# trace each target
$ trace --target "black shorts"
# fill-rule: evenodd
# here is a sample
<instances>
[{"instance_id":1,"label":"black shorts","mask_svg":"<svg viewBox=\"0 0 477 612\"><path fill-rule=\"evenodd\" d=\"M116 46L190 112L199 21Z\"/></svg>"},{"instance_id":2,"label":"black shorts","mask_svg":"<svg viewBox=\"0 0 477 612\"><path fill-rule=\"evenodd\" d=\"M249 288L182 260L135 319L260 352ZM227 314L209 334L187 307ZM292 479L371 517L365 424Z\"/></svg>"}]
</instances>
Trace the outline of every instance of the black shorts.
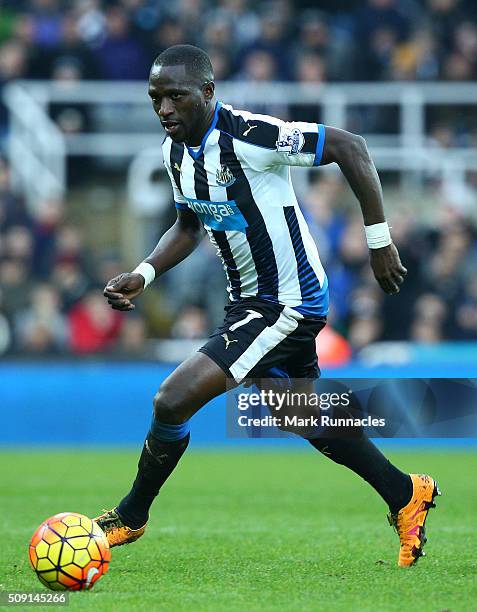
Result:
<instances>
[{"instance_id":1,"label":"black shorts","mask_svg":"<svg viewBox=\"0 0 477 612\"><path fill-rule=\"evenodd\" d=\"M320 374L316 352L315 338L326 323L326 317L305 317L291 308L256 298L246 298L225 307L226 314L224 322L210 337L207 343L198 350L207 355L232 378L239 382L246 378L262 378L282 376L293 378L318 378Z\"/></svg>"}]
</instances>

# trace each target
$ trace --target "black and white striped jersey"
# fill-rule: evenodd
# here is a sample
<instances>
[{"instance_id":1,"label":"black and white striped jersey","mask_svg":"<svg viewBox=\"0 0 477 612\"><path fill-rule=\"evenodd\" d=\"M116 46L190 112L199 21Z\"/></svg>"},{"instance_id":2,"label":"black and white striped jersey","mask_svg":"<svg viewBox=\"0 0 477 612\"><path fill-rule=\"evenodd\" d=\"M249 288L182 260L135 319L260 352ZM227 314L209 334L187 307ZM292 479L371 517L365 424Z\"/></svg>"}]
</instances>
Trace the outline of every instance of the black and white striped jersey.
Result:
<instances>
[{"instance_id":1,"label":"black and white striped jersey","mask_svg":"<svg viewBox=\"0 0 477 612\"><path fill-rule=\"evenodd\" d=\"M200 219L223 262L228 279L228 290L232 302L251 296L292 307L304 316L324 316L328 310L328 282L315 245L296 199L290 175L290 166L311 166L320 164L325 138L325 127L320 124L297 122L285 122L276 118L234 109L217 102L213 121L200 146L193 149L166 138L163 144L164 162L172 184L176 208L192 210Z\"/></svg>"}]
</instances>

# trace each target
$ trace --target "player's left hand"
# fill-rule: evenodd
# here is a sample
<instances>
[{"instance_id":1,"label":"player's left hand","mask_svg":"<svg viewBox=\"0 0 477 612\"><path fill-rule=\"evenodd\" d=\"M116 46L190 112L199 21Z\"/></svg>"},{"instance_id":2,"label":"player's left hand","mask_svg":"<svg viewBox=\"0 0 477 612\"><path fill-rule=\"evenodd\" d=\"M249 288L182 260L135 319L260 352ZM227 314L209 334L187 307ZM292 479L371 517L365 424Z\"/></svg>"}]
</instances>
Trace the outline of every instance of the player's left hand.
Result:
<instances>
[{"instance_id":1,"label":"player's left hand","mask_svg":"<svg viewBox=\"0 0 477 612\"><path fill-rule=\"evenodd\" d=\"M390 245L377 249L370 249L370 262L375 278L382 289L388 294L394 294L398 293L407 273L407 269L402 265L397 248L392 242Z\"/></svg>"}]
</instances>

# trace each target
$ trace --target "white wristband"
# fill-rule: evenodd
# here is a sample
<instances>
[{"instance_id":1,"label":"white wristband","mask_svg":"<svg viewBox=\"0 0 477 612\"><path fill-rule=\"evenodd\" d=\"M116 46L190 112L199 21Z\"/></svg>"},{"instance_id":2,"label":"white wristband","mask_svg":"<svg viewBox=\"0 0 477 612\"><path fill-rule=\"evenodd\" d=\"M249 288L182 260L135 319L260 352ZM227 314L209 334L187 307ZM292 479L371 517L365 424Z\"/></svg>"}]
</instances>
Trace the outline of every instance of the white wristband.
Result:
<instances>
[{"instance_id":1,"label":"white wristband","mask_svg":"<svg viewBox=\"0 0 477 612\"><path fill-rule=\"evenodd\" d=\"M365 231L367 243L370 249L376 249L384 247L389 245L392 241L388 224L385 220L385 222L373 224L365 227Z\"/></svg>"},{"instance_id":2,"label":"white wristband","mask_svg":"<svg viewBox=\"0 0 477 612\"><path fill-rule=\"evenodd\" d=\"M143 276L145 281L144 285L144 289L154 280L156 275L154 267L150 264L146 262L141 262L133 271L133 273L137 273Z\"/></svg>"}]
</instances>

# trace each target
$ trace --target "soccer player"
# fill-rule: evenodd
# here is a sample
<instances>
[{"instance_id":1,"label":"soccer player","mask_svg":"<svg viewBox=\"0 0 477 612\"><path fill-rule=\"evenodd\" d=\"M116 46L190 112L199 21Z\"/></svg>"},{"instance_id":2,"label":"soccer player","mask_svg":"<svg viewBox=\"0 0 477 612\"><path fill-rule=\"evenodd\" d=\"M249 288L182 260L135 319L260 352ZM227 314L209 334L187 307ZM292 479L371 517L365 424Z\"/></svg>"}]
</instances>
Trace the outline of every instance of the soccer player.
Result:
<instances>
[{"instance_id":1,"label":"soccer player","mask_svg":"<svg viewBox=\"0 0 477 612\"><path fill-rule=\"evenodd\" d=\"M380 286L387 294L397 294L406 274L384 216L380 180L362 137L324 125L298 122L287 123L274 117L252 114L221 103L216 99L211 62L205 51L191 45L175 45L157 56L150 73L149 96L167 135L163 144L164 161L172 186L177 214L176 223L162 236L152 253L133 272L122 274L108 282L104 294L112 308L126 312L134 308L133 300L155 279L187 257L197 246L205 230L225 265L230 301L223 324L197 352L183 362L162 384L154 398L153 419L139 460L137 476L130 491L116 507L95 519L106 534L111 547L132 542L144 534L152 502L186 450L189 440L189 418L211 399L225 392L227 379L239 383L246 378L269 378L279 371L294 379L316 379L319 375L314 338L325 324L328 310L328 281L296 198L290 178L289 166L315 166L337 163L361 205L372 270ZM390 507L389 519L400 537L399 566L410 566L419 559L425 542L424 523L438 489L431 476L404 473L390 463L364 433L348 439L309 437L308 442L327 457L351 469L369 483Z\"/></svg>"}]
</instances>

